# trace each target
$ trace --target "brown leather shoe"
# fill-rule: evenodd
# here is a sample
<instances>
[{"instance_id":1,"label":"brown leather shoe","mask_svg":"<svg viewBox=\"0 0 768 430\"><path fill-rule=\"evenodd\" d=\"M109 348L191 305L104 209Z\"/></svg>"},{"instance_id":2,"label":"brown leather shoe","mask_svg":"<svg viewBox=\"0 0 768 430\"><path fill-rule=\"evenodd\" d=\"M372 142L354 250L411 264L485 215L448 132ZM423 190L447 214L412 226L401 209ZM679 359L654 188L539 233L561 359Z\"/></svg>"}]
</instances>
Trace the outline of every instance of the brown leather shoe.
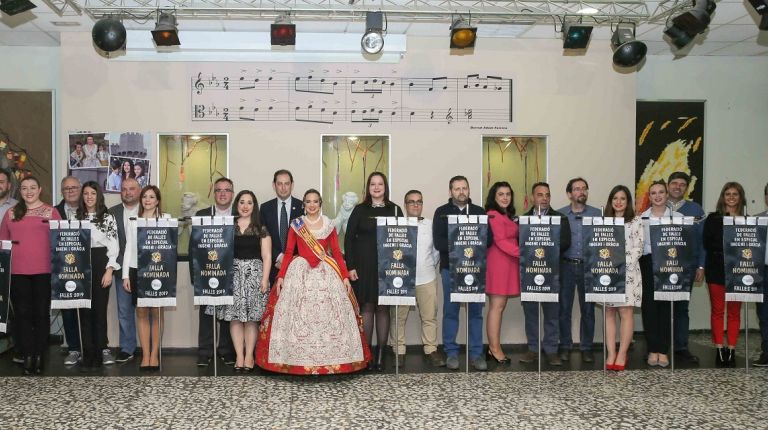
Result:
<instances>
[{"instance_id":1,"label":"brown leather shoe","mask_svg":"<svg viewBox=\"0 0 768 430\"><path fill-rule=\"evenodd\" d=\"M406 355L404 354L398 354L396 355L397 365L399 368L403 368L405 364L405 359Z\"/></svg>"},{"instance_id":2,"label":"brown leather shoe","mask_svg":"<svg viewBox=\"0 0 768 430\"><path fill-rule=\"evenodd\" d=\"M562 366L563 362L557 353L553 353L551 354L547 354L547 356L548 364L552 366Z\"/></svg>"},{"instance_id":3,"label":"brown leather shoe","mask_svg":"<svg viewBox=\"0 0 768 430\"><path fill-rule=\"evenodd\" d=\"M538 357L538 356L535 352L528 350L520 357L519 362L522 363L532 363L536 361Z\"/></svg>"},{"instance_id":4,"label":"brown leather shoe","mask_svg":"<svg viewBox=\"0 0 768 430\"><path fill-rule=\"evenodd\" d=\"M446 361L444 356L441 352L437 351L433 351L432 353L425 355L430 364L435 367L442 367L446 366Z\"/></svg>"}]
</instances>

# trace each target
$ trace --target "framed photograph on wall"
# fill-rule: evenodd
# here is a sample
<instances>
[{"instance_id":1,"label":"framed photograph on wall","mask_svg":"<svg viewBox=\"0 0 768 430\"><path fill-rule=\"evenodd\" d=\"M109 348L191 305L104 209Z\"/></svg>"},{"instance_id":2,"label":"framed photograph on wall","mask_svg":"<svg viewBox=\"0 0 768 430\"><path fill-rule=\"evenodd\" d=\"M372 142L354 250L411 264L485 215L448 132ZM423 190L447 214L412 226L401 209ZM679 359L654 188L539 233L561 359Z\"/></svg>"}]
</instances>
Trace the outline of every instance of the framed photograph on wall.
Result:
<instances>
[{"instance_id":1,"label":"framed photograph on wall","mask_svg":"<svg viewBox=\"0 0 768 430\"><path fill-rule=\"evenodd\" d=\"M481 198L475 202L479 205L484 205L487 192L495 182L506 181L511 185L514 193L514 206L518 215L530 210L530 187L537 182L547 180L547 136L484 135L482 138L482 179Z\"/></svg>"},{"instance_id":2,"label":"framed photograph on wall","mask_svg":"<svg viewBox=\"0 0 768 430\"><path fill-rule=\"evenodd\" d=\"M353 135L323 135L321 139L322 165L321 179L323 200L323 214L334 220L341 245L344 241L343 237L346 230L346 224L354 206L364 199L367 176L374 171L380 171L387 175L391 189L392 181L390 173L390 135Z\"/></svg>"},{"instance_id":3,"label":"framed photograph on wall","mask_svg":"<svg viewBox=\"0 0 768 430\"><path fill-rule=\"evenodd\" d=\"M163 212L171 214L175 218L184 218L194 216L197 211L214 205L213 184L218 178L228 176L228 134L196 133L158 133L157 164L155 181L161 192ZM189 221L180 222L179 257L187 257L190 227Z\"/></svg>"},{"instance_id":4,"label":"framed photograph on wall","mask_svg":"<svg viewBox=\"0 0 768 430\"><path fill-rule=\"evenodd\" d=\"M67 158L68 174L78 178L83 183L90 181L95 181L100 184L106 193L120 193L122 181L126 178L136 178L142 187L150 183L150 164L148 149L151 136L150 132L106 132L77 131L69 133L67 141Z\"/></svg>"}]
</instances>

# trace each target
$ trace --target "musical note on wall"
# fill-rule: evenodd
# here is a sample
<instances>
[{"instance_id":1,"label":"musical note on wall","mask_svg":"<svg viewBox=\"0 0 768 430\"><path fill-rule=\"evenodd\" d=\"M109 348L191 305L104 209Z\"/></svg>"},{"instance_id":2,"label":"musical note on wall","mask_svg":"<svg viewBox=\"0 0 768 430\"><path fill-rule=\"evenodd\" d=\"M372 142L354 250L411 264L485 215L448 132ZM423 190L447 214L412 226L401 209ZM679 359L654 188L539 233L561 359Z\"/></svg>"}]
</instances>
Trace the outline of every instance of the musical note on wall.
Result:
<instances>
[{"instance_id":1,"label":"musical note on wall","mask_svg":"<svg viewBox=\"0 0 768 430\"><path fill-rule=\"evenodd\" d=\"M498 76L471 74L460 77L397 77L357 76L358 70L341 77L342 70L311 70L312 73L298 74L270 70L251 72L242 69L231 76L198 69L190 75L192 121L289 121L322 124L349 123L362 123L372 125L383 123L432 123L481 125L506 124L512 122L512 80Z\"/></svg>"}]
</instances>

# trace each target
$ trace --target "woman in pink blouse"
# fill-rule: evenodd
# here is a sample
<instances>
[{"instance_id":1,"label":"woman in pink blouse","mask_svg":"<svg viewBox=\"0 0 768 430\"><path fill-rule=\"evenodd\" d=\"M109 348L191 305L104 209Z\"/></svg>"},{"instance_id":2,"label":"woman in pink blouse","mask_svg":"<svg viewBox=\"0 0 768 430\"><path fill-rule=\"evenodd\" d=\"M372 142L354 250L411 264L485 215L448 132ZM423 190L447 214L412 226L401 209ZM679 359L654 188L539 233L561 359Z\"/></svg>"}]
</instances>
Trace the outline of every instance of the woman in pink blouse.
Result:
<instances>
[{"instance_id":1,"label":"woman in pink blouse","mask_svg":"<svg viewBox=\"0 0 768 430\"><path fill-rule=\"evenodd\" d=\"M16 316L16 323L19 334L21 353L24 357L23 374L28 375L42 373L42 356L47 349L50 317L51 284L50 241L48 220L60 220L61 218L54 207L41 201L40 196L42 190L39 180L31 176L22 180L19 187L20 200L15 207L7 211L0 225L0 240L9 240L14 241L11 260L11 296Z\"/></svg>"},{"instance_id":2,"label":"woman in pink blouse","mask_svg":"<svg viewBox=\"0 0 768 430\"><path fill-rule=\"evenodd\" d=\"M486 327L488 340L488 358L495 361L499 364L508 364L510 360L503 352L500 342L500 336L502 316L509 297L520 295L519 263L518 226L513 217L515 213L514 202L514 194L509 182L496 182L490 189L485 202L485 209L488 215L489 223L493 236L493 245L488 249L487 258L486 281L486 293L489 297L489 307L487 315Z\"/></svg>"}]
</instances>

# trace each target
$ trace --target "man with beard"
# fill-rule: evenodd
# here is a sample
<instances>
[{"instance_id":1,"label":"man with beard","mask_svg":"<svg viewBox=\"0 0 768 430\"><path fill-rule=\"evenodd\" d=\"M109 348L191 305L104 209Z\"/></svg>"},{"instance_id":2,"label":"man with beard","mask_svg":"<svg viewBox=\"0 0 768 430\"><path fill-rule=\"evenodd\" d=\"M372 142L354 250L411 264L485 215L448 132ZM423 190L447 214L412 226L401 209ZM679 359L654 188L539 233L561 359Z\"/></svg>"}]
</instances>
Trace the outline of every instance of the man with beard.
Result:
<instances>
[{"instance_id":1,"label":"man with beard","mask_svg":"<svg viewBox=\"0 0 768 430\"><path fill-rule=\"evenodd\" d=\"M592 349L594 336L595 319L594 312L594 303L585 303L584 264L582 253L582 217L602 217L601 210L586 204L588 197L589 186L585 179L578 177L568 181L566 188L566 194L571 203L558 211L567 216L570 227L571 245L562 256L561 277L562 281L559 297L559 324L560 338L559 353L561 361L569 361L570 351L573 345L572 336L572 315L574 299L574 293L578 291L580 314L580 346L582 361L586 363L594 363L594 357Z\"/></svg>"},{"instance_id":2,"label":"man with beard","mask_svg":"<svg viewBox=\"0 0 768 430\"><path fill-rule=\"evenodd\" d=\"M459 367L459 345L455 342L459 326L459 317L460 303L450 301L452 279L449 269L448 215L481 215L485 214L484 208L471 203L468 179L463 176L455 176L449 180L449 191L450 199L446 204L437 208L433 217L433 244L440 254L440 267L443 290L443 311L442 332L447 368L456 371ZM484 303L467 303L468 313L469 335L467 342L467 349L471 363L475 370L482 371L487 370L487 363L483 354L483 309ZM488 241L487 246L491 246L492 234L488 228Z\"/></svg>"},{"instance_id":3,"label":"man with beard","mask_svg":"<svg viewBox=\"0 0 768 430\"><path fill-rule=\"evenodd\" d=\"M116 296L119 331L119 351L115 361L119 363L124 363L133 359L137 345L135 315L135 308L131 293L122 288L122 273L118 271L114 273L116 287L115 292ZM141 190L137 181L131 177L121 182L121 202L108 210L114 216L117 224L119 248L118 261L122 262L126 246L126 231L129 227L129 219L138 217L139 207L139 198Z\"/></svg>"},{"instance_id":4,"label":"man with beard","mask_svg":"<svg viewBox=\"0 0 768 430\"><path fill-rule=\"evenodd\" d=\"M668 190L668 200L667 205L673 211L679 212L685 216L693 216L697 219L698 243L696 247L697 257L697 263L694 282L699 283L704 280L704 271L705 255L702 238L705 212L700 204L685 199L691 179L687 173L678 170L670 175L667 182ZM675 301L673 306L674 312L674 351L676 363L698 364L699 360L695 355L691 354L688 348L689 320L689 300Z\"/></svg>"}]
</instances>

